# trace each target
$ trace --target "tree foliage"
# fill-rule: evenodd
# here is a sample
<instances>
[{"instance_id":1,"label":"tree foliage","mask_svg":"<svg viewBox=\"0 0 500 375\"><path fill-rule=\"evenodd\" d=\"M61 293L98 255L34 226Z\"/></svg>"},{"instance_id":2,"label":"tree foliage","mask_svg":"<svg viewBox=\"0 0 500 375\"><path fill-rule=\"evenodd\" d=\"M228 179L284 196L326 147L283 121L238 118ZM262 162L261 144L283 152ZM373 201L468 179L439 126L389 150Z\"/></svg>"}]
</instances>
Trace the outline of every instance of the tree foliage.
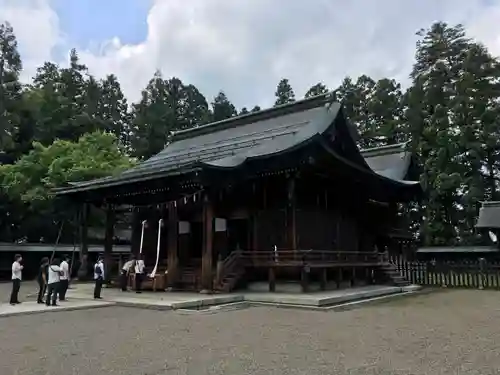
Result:
<instances>
[{"instance_id":1,"label":"tree foliage","mask_svg":"<svg viewBox=\"0 0 500 375\"><path fill-rule=\"evenodd\" d=\"M11 201L17 204L19 219L34 217L42 217L54 219L61 216L60 213L54 211L55 205L54 197L51 193L52 189L65 186L69 183L84 181L116 174L132 166L134 161L128 157L114 135L109 133L96 132L85 134L76 142L58 140L49 146L45 146L39 142L35 142L31 151L23 156L14 164L0 166L0 179L4 192ZM52 226L48 223L39 222L40 226ZM47 231L40 231L39 235ZM30 228L30 233L35 229ZM54 229L50 227L49 232Z\"/></svg>"},{"instance_id":2,"label":"tree foliage","mask_svg":"<svg viewBox=\"0 0 500 375\"><path fill-rule=\"evenodd\" d=\"M295 94L290 84L288 79L284 78L278 83L278 85L275 94L276 99L274 105L277 106L294 102L295 100Z\"/></svg>"}]
</instances>

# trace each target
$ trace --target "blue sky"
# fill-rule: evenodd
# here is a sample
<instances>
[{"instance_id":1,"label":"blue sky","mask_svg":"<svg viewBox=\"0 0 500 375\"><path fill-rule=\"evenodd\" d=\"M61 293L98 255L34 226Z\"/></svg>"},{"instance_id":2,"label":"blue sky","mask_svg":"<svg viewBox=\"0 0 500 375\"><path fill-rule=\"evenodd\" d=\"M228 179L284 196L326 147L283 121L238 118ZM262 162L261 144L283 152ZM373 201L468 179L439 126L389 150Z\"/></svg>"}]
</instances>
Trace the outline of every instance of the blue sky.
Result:
<instances>
[{"instance_id":1,"label":"blue sky","mask_svg":"<svg viewBox=\"0 0 500 375\"><path fill-rule=\"evenodd\" d=\"M52 8L58 14L61 31L68 39L70 43L80 46L85 46L92 42L96 42L117 37L125 44L133 44L141 42L146 38L147 32L147 18L148 12L151 6L151 0L53 0Z\"/></svg>"},{"instance_id":2,"label":"blue sky","mask_svg":"<svg viewBox=\"0 0 500 375\"><path fill-rule=\"evenodd\" d=\"M76 48L83 63L87 65L90 73L100 78L112 73L117 76L127 97L132 101L139 100L141 91L158 68L166 78L174 76L198 87L210 101L222 89L237 107L269 106L273 103L276 86L281 78L289 78L297 97L301 97L311 85L321 82L334 89L347 75L355 79L364 73L374 78L391 77L407 85L415 54L416 30L428 27L437 20L445 21L452 25L459 23L465 24L468 35L484 43L494 55L500 56L500 0L126 0L0 0L0 22L10 21L14 28L23 60L22 79L28 83L36 73L36 69L46 61L53 61L63 66L67 63L69 48Z\"/></svg>"}]
</instances>

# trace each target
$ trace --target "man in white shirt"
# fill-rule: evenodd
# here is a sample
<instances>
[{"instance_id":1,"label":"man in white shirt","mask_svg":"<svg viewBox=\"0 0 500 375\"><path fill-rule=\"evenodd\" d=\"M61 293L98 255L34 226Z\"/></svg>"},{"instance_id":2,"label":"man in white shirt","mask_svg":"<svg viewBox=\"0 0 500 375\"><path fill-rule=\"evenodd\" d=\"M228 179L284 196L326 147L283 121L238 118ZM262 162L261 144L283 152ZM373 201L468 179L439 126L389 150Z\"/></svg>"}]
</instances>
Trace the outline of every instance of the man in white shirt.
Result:
<instances>
[{"instance_id":1,"label":"man in white shirt","mask_svg":"<svg viewBox=\"0 0 500 375\"><path fill-rule=\"evenodd\" d=\"M102 256L99 256L97 261L95 265L94 266L94 278L95 282L94 293L94 299L102 299L101 294L102 287L104 279L105 273L104 265Z\"/></svg>"},{"instance_id":2,"label":"man in white shirt","mask_svg":"<svg viewBox=\"0 0 500 375\"><path fill-rule=\"evenodd\" d=\"M120 280L121 288L122 291L128 291L127 287L129 274L132 268L135 267L135 260L133 256L132 256L129 261L126 262L123 266L121 272L121 276Z\"/></svg>"},{"instance_id":3,"label":"man in white shirt","mask_svg":"<svg viewBox=\"0 0 500 375\"><path fill-rule=\"evenodd\" d=\"M138 258L135 264L135 285L136 293L141 293L141 287L144 276L145 264L142 258L142 254L139 254Z\"/></svg>"},{"instance_id":4,"label":"man in white shirt","mask_svg":"<svg viewBox=\"0 0 500 375\"><path fill-rule=\"evenodd\" d=\"M12 290L10 300L10 304L15 305L20 303L18 297L21 282L22 278L22 274L23 266L21 265L22 257L20 254L15 254L14 261L12 265Z\"/></svg>"},{"instance_id":5,"label":"man in white shirt","mask_svg":"<svg viewBox=\"0 0 500 375\"><path fill-rule=\"evenodd\" d=\"M61 301L65 301L66 299L66 293L68 289L69 283L69 260L70 260L68 255L64 255L63 260L60 265L61 271L60 281L59 288L59 300Z\"/></svg>"},{"instance_id":6,"label":"man in white shirt","mask_svg":"<svg viewBox=\"0 0 500 375\"><path fill-rule=\"evenodd\" d=\"M56 303L60 285L60 277L63 272L59 264L59 260L54 258L48 268L48 281L47 290L46 305L48 306L52 305L53 306L57 306L57 303Z\"/></svg>"}]
</instances>

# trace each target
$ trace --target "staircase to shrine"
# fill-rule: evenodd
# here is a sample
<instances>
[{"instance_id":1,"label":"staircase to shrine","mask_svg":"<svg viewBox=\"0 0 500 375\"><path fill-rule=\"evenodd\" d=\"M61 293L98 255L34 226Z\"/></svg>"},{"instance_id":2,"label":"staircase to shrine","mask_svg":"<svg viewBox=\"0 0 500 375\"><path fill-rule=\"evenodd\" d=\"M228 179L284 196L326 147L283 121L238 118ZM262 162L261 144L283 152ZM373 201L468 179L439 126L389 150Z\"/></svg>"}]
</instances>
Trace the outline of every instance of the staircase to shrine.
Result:
<instances>
[{"instance_id":1,"label":"staircase to shrine","mask_svg":"<svg viewBox=\"0 0 500 375\"><path fill-rule=\"evenodd\" d=\"M396 286L401 287L409 286L410 282L405 278L401 274L397 269L395 265L389 262L381 262L379 268L382 278L386 281Z\"/></svg>"},{"instance_id":2,"label":"staircase to shrine","mask_svg":"<svg viewBox=\"0 0 500 375\"><path fill-rule=\"evenodd\" d=\"M236 250L231 253L227 258L222 261L218 262L216 275L214 285L214 290L225 293L231 292L238 284L241 280L245 274L245 265L243 261L242 255L242 251Z\"/></svg>"}]
</instances>

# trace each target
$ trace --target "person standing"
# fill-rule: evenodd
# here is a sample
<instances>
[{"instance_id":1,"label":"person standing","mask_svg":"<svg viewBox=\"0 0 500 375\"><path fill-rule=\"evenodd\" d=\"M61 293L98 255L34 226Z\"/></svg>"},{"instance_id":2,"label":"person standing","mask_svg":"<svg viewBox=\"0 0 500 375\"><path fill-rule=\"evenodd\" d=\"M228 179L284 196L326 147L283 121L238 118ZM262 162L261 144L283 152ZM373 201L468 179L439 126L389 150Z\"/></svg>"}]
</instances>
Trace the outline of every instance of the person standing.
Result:
<instances>
[{"instance_id":1,"label":"person standing","mask_svg":"<svg viewBox=\"0 0 500 375\"><path fill-rule=\"evenodd\" d=\"M130 271L135 265L135 260L133 256L132 256L129 261L126 262L123 266L121 272L120 284L122 292L123 291L128 291L127 287Z\"/></svg>"},{"instance_id":2,"label":"person standing","mask_svg":"<svg viewBox=\"0 0 500 375\"><path fill-rule=\"evenodd\" d=\"M57 306L57 296L59 291L60 285L60 277L62 273L61 267L59 265L59 259L53 259L50 266L48 268L48 283L47 290L46 305L48 306L52 305L53 306Z\"/></svg>"},{"instance_id":3,"label":"person standing","mask_svg":"<svg viewBox=\"0 0 500 375\"><path fill-rule=\"evenodd\" d=\"M104 279L105 273L104 267L103 260L102 256L99 256L97 261L95 265L94 266L94 278L95 282L94 293L94 299L102 299L101 294L102 287Z\"/></svg>"},{"instance_id":4,"label":"person standing","mask_svg":"<svg viewBox=\"0 0 500 375\"><path fill-rule=\"evenodd\" d=\"M22 256L19 254L15 254L14 261L12 265L12 289L10 299L10 304L13 305L19 304L20 302L18 298L22 277L22 273L23 267L21 264L22 260Z\"/></svg>"},{"instance_id":5,"label":"person standing","mask_svg":"<svg viewBox=\"0 0 500 375\"><path fill-rule=\"evenodd\" d=\"M70 259L68 255L64 255L63 260L60 265L61 271L59 290L59 301L65 301L66 299L66 293L68 289L70 276L69 273L69 261Z\"/></svg>"},{"instance_id":6,"label":"person standing","mask_svg":"<svg viewBox=\"0 0 500 375\"><path fill-rule=\"evenodd\" d=\"M37 280L39 287L37 302L38 304L42 304L44 303L43 298L47 289L48 273L48 269L49 261L48 257L43 257L45 258L42 258L38 273Z\"/></svg>"},{"instance_id":7,"label":"person standing","mask_svg":"<svg viewBox=\"0 0 500 375\"><path fill-rule=\"evenodd\" d=\"M142 283L144 276L145 265L141 255L140 253L137 260L135 263L135 285L136 293L142 293L141 289Z\"/></svg>"}]
</instances>

